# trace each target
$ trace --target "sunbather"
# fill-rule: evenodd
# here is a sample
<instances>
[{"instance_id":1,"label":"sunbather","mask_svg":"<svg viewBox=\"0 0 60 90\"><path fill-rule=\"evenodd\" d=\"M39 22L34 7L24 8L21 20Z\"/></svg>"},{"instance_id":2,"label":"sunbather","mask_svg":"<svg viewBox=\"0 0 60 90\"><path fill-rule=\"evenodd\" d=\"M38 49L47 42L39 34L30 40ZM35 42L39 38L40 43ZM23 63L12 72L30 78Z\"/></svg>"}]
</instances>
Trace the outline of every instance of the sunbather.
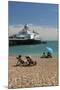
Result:
<instances>
[{"instance_id":1,"label":"sunbather","mask_svg":"<svg viewBox=\"0 0 60 90\"><path fill-rule=\"evenodd\" d=\"M47 52L47 54L46 58L52 58L52 54L49 52Z\"/></svg>"},{"instance_id":2,"label":"sunbather","mask_svg":"<svg viewBox=\"0 0 60 90\"><path fill-rule=\"evenodd\" d=\"M26 58L29 63L29 65L35 65L36 63L36 61L32 61L32 59L28 56L26 56Z\"/></svg>"},{"instance_id":3,"label":"sunbather","mask_svg":"<svg viewBox=\"0 0 60 90\"><path fill-rule=\"evenodd\" d=\"M52 54L49 52L48 51L46 56L44 51L43 54L41 57L42 58L52 58Z\"/></svg>"},{"instance_id":4,"label":"sunbather","mask_svg":"<svg viewBox=\"0 0 60 90\"><path fill-rule=\"evenodd\" d=\"M36 61L32 61L32 59L28 56L26 56L27 61L25 63L25 61L21 59L21 55L20 54L17 58L18 60L16 64L16 66L22 65L23 66L35 65L36 63Z\"/></svg>"},{"instance_id":5,"label":"sunbather","mask_svg":"<svg viewBox=\"0 0 60 90\"><path fill-rule=\"evenodd\" d=\"M45 52L42 53L44 54L40 57L42 58L46 58Z\"/></svg>"},{"instance_id":6,"label":"sunbather","mask_svg":"<svg viewBox=\"0 0 60 90\"><path fill-rule=\"evenodd\" d=\"M24 64L24 62L21 58L21 56L20 54L17 58L18 60L16 64L17 65Z\"/></svg>"},{"instance_id":7,"label":"sunbather","mask_svg":"<svg viewBox=\"0 0 60 90\"><path fill-rule=\"evenodd\" d=\"M29 62L27 61L25 61L21 59L21 55L20 54L17 58L18 60L16 64L16 66L22 65L23 66L28 66L29 64Z\"/></svg>"}]
</instances>

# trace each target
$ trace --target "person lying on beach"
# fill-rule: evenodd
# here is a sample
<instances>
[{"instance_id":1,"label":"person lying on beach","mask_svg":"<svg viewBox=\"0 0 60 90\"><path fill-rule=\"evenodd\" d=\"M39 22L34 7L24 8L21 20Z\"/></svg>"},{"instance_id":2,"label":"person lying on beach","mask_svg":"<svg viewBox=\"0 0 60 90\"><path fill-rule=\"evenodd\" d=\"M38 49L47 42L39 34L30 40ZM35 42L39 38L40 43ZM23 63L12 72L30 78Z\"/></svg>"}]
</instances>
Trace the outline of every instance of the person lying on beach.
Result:
<instances>
[{"instance_id":1,"label":"person lying on beach","mask_svg":"<svg viewBox=\"0 0 60 90\"><path fill-rule=\"evenodd\" d=\"M16 66L22 65L23 66L29 66L29 62L27 61L25 61L21 59L21 55L17 56L19 57L16 57L18 60L16 64Z\"/></svg>"},{"instance_id":2,"label":"person lying on beach","mask_svg":"<svg viewBox=\"0 0 60 90\"><path fill-rule=\"evenodd\" d=\"M16 64L16 66L23 65L21 66L26 66L35 65L36 63L36 61L32 61L32 59L28 56L26 56L27 61L25 63L25 61L21 59L21 55L17 56L19 57L16 57L18 60Z\"/></svg>"},{"instance_id":3,"label":"person lying on beach","mask_svg":"<svg viewBox=\"0 0 60 90\"><path fill-rule=\"evenodd\" d=\"M24 64L24 62L21 58L21 55L17 56L19 57L16 57L18 60L16 64L17 65Z\"/></svg>"},{"instance_id":4,"label":"person lying on beach","mask_svg":"<svg viewBox=\"0 0 60 90\"><path fill-rule=\"evenodd\" d=\"M25 56L27 60L29 63L29 65L35 65L36 63L36 61L33 61L29 56Z\"/></svg>"}]
</instances>

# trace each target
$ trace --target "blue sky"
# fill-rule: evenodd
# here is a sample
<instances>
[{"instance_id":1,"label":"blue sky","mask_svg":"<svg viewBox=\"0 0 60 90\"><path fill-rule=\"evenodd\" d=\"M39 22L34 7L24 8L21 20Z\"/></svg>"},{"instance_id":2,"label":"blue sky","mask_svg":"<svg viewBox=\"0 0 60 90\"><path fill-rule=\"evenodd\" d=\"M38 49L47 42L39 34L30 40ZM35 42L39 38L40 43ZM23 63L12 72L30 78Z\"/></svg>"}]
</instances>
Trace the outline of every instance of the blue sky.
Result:
<instances>
[{"instance_id":1,"label":"blue sky","mask_svg":"<svg viewBox=\"0 0 60 90\"><path fill-rule=\"evenodd\" d=\"M9 18L9 25L14 25L23 24L27 24L25 23L29 24L40 25L52 27L57 27L57 23L58 11L58 5L56 4L44 4L38 3L40 4L35 3L31 3L21 2L9 1L8 6L9 9L8 10L9 14L8 12Z\"/></svg>"}]
</instances>

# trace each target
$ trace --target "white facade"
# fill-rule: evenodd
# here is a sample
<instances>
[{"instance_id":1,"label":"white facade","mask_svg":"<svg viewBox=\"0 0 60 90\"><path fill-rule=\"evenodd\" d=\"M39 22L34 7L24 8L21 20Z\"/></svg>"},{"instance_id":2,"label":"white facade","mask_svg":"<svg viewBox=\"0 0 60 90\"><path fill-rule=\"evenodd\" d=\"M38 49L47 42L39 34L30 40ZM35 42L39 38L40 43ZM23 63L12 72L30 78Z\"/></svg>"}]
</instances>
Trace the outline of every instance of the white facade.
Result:
<instances>
[{"instance_id":1,"label":"white facade","mask_svg":"<svg viewBox=\"0 0 60 90\"><path fill-rule=\"evenodd\" d=\"M30 32L27 26L24 26L24 29L16 35L16 38L23 39L38 39L39 37L39 35L34 32Z\"/></svg>"}]
</instances>

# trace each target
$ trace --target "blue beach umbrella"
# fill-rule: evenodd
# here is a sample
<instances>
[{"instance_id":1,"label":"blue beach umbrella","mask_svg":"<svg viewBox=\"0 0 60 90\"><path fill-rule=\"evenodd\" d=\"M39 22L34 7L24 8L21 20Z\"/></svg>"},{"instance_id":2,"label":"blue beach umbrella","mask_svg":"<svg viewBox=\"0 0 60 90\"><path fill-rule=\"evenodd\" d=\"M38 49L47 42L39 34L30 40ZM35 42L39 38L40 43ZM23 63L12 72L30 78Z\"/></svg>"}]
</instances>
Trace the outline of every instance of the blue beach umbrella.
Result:
<instances>
[{"instance_id":1,"label":"blue beach umbrella","mask_svg":"<svg viewBox=\"0 0 60 90\"><path fill-rule=\"evenodd\" d=\"M53 49L49 47L47 47L45 48L49 51L47 52L53 53Z\"/></svg>"}]
</instances>

